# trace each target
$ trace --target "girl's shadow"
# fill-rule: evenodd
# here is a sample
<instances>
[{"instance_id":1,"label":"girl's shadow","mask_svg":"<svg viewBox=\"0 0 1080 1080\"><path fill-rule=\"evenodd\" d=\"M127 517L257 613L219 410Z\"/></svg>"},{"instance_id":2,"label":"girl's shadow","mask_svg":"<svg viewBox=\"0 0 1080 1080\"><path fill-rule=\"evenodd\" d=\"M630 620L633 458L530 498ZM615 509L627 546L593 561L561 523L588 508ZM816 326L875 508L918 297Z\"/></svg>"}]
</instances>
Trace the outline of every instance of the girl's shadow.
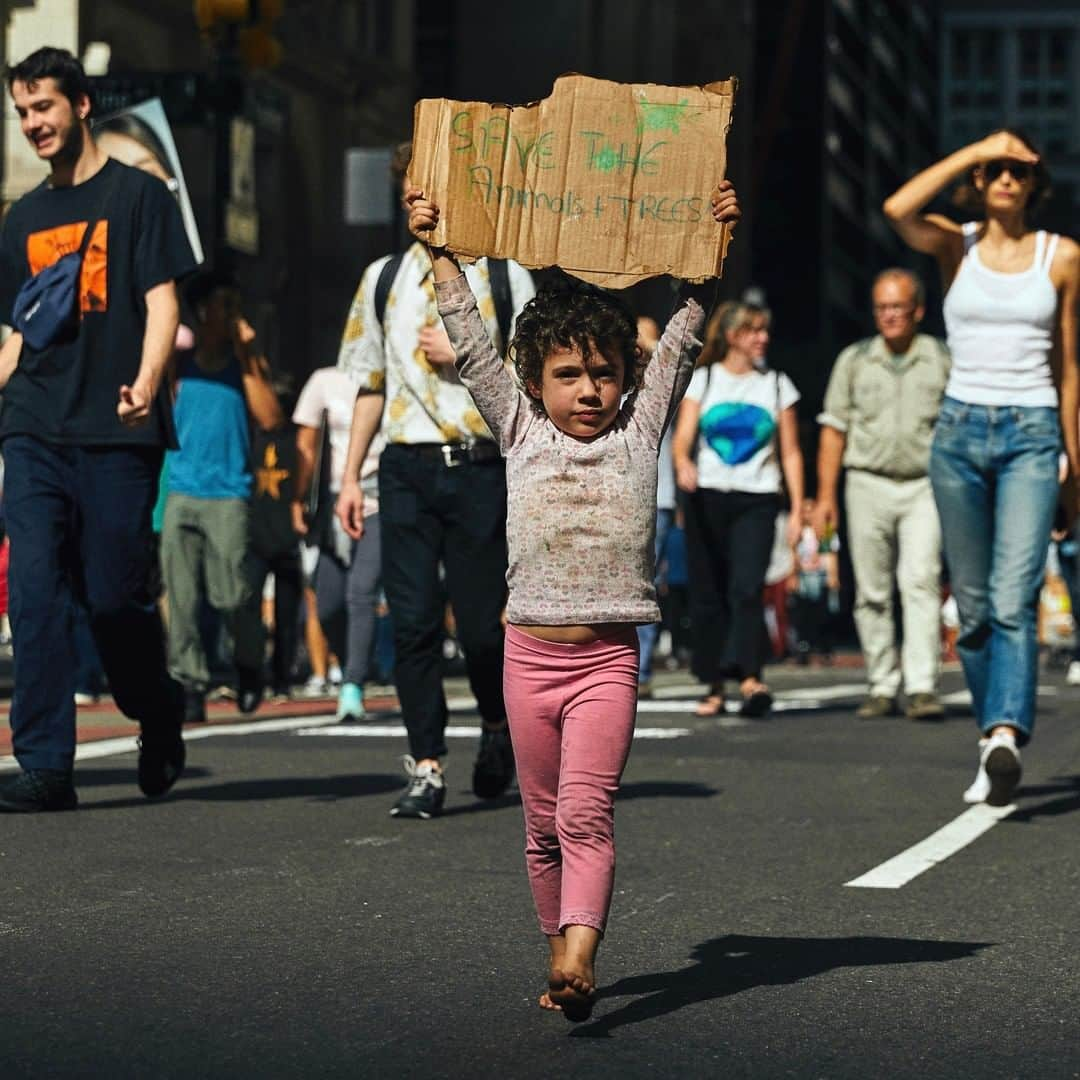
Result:
<instances>
[{"instance_id":1,"label":"girl's shadow","mask_svg":"<svg viewBox=\"0 0 1080 1080\"><path fill-rule=\"evenodd\" d=\"M733 995L758 986L794 983L837 968L951 961L973 956L990 943L948 942L872 937L812 938L778 938L729 934L693 947L690 966L674 971L629 977L599 991L601 1000L633 995L637 999L572 1031L574 1037L609 1037L614 1029L670 1014L690 1004Z\"/></svg>"}]
</instances>

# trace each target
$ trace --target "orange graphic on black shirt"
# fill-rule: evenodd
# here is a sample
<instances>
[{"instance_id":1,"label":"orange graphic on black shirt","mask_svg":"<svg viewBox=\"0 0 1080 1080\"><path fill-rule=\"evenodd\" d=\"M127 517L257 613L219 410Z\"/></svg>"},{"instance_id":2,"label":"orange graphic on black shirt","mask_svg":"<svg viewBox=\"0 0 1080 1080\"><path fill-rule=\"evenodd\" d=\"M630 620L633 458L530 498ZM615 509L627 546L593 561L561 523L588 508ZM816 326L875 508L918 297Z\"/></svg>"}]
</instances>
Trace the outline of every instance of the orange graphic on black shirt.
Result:
<instances>
[{"instance_id":1,"label":"orange graphic on black shirt","mask_svg":"<svg viewBox=\"0 0 1080 1080\"><path fill-rule=\"evenodd\" d=\"M83 260L80 279L79 300L80 313L107 311L108 221L98 221ZM88 222L78 222L30 234L27 240L27 256L31 275L35 275L68 254L79 251Z\"/></svg>"}]
</instances>

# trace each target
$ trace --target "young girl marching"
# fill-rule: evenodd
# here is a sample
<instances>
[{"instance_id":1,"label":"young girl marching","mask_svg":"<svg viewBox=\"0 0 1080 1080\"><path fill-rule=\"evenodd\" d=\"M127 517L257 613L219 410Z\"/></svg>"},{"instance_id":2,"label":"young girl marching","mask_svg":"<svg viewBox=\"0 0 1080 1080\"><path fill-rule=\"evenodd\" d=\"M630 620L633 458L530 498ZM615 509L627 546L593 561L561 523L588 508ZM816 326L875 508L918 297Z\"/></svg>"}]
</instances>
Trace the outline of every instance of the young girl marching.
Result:
<instances>
[{"instance_id":1,"label":"young girl marching","mask_svg":"<svg viewBox=\"0 0 1080 1080\"><path fill-rule=\"evenodd\" d=\"M526 822L526 863L540 925L550 944L549 988L539 1003L577 1022L590 1016L595 992L594 960L609 912L614 871L613 803L632 740L636 709L638 653L635 626L659 618L653 584L658 448L665 429L690 380L706 313L690 298L674 314L641 377L635 319L620 301L596 289L577 283L545 288L521 312L510 349L518 381L507 371L486 332L472 292L456 260L442 248L430 248L440 313L456 354L456 369L507 458L509 567L504 692ZM413 188L407 196L410 230L422 241L439 220L440 208ZM711 199L717 223L735 222L740 214L733 186L725 180Z\"/></svg>"}]
</instances>

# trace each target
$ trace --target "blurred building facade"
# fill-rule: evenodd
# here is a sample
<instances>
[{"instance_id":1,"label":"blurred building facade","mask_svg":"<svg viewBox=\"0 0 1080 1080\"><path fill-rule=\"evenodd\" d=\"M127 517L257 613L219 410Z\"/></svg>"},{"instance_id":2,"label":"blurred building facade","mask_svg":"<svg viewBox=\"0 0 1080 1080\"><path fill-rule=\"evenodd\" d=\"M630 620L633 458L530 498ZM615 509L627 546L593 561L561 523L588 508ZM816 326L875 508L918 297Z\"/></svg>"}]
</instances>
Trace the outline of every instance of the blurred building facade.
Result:
<instances>
[{"instance_id":1,"label":"blurred building facade","mask_svg":"<svg viewBox=\"0 0 1080 1080\"><path fill-rule=\"evenodd\" d=\"M1000 126L1018 127L1033 139L1047 161L1053 180L1054 194L1042 218L1048 228L1075 234L1080 210L1080 5L1073 0L1029 0L1024 4L974 0L947 0L943 17L943 45L941 63L941 111L942 149L947 152L974 141Z\"/></svg>"},{"instance_id":2,"label":"blurred building facade","mask_svg":"<svg viewBox=\"0 0 1080 1080\"><path fill-rule=\"evenodd\" d=\"M380 224L350 225L345 219L346 150L386 148L409 136L413 102L422 95L522 102L544 97L556 76L569 70L625 81L701 83L737 75L740 81L728 168L743 190L748 183L752 127L755 2L734 0L703 6L680 0L663 4L653 0L552 0L541 9L522 5L493 6L473 0L289 0L252 9L282 8L271 30L280 47L280 62L270 69L245 66L234 52L201 38L190 0L0 0L5 60L19 59L43 44L59 44L85 57L91 43L108 61L99 90L99 114L155 93L165 100L208 254L232 265L244 286L246 306L275 364L302 376L311 368L333 362L348 303L364 265L403 242L402 225L387 173L368 174L389 220ZM224 234L223 191L229 188L227 125L236 117L254 128L254 213L249 224L255 247L233 244ZM8 106L4 114L3 197L16 199L46 173L27 147ZM749 283L752 219L749 214L728 256L728 289ZM668 285L658 284L642 294L641 304L665 307Z\"/></svg>"},{"instance_id":3,"label":"blurred building facade","mask_svg":"<svg viewBox=\"0 0 1080 1080\"><path fill-rule=\"evenodd\" d=\"M842 347L872 331L868 286L878 271L895 264L917 268L934 284L933 269L901 244L880 213L883 200L910 175L934 160L939 146L937 97L938 31L934 4L910 0L788 0L770 5L769 19L759 17L756 38L757 98L751 203L756 209L752 273L775 313L770 359L792 375L804 396L803 420L812 423L833 362Z\"/></svg>"}]
</instances>

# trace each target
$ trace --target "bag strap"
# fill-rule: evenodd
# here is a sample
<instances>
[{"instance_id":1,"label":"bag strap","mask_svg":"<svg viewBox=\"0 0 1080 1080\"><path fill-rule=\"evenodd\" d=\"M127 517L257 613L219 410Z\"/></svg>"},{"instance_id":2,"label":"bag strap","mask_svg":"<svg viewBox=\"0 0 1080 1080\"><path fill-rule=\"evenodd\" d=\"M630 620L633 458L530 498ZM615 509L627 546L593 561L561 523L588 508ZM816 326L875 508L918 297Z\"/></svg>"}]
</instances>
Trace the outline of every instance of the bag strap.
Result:
<instances>
[{"instance_id":1,"label":"bag strap","mask_svg":"<svg viewBox=\"0 0 1080 1080\"><path fill-rule=\"evenodd\" d=\"M83 235L78 252L80 263L83 261L97 227L103 220L107 220L107 211L118 181L118 173L113 170L113 175L108 180L107 186L101 199L96 218L88 223ZM109 168L110 157L103 168Z\"/></svg>"},{"instance_id":2,"label":"bag strap","mask_svg":"<svg viewBox=\"0 0 1080 1080\"><path fill-rule=\"evenodd\" d=\"M387 260L381 269L376 283L374 297L374 305L378 324L382 327L384 323L385 314L389 296L396 278L404 259L404 252L400 252Z\"/></svg>"},{"instance_id":3,"label":"bag strap","mask_svg":"<svg viewBox=\"0 0 1080 1080\"><path fill-rule=\"evenodd\" d=\"M501 337L501 352L505 356L509 343L511 326L514 313L507 260L488 258L489 280L496 316Z\"/></svg>"}]
</instances>

